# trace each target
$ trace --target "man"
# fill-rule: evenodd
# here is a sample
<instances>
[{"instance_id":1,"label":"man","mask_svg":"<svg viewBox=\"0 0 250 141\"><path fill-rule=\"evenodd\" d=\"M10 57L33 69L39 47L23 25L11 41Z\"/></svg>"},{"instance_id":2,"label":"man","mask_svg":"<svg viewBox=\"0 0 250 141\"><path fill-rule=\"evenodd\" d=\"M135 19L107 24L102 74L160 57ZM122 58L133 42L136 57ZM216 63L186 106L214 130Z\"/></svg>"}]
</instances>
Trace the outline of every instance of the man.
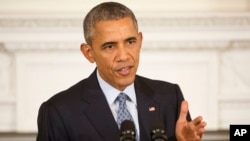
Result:
<instances>
[{"instance_id":1,"label":"man","mask_svg":"<svg viewBox=\"0 0 250 141\"><path fill-rule=\"evenodd\" d=\"M125 112L118 112L122 106L120 106L121 101L117 102L118 95L124 94L126 98L126 111L135 125L137 140L144 141L151 141L151 136L152 128L155 122L160 122L165 129L168 140L189 141L197 141L201 140L206 125L201 116L191 120L188 110L187 102L185 101L178 85L150 79L136 75L139 62L139 57L142 41L142 33L138 31L137 21L132 11L125 6L115 2L106 2L98 5L91 10L86 16L84 20L84 34L86 42L81 45L81 51L90 63L96 63L96 68L92 74L87 78L81 81L70 88L57 94L41 105L38 117L38 130L37 141L118 141L120 137L118 120L120 119L119 115Z\"/></svg>"}]
</instances>

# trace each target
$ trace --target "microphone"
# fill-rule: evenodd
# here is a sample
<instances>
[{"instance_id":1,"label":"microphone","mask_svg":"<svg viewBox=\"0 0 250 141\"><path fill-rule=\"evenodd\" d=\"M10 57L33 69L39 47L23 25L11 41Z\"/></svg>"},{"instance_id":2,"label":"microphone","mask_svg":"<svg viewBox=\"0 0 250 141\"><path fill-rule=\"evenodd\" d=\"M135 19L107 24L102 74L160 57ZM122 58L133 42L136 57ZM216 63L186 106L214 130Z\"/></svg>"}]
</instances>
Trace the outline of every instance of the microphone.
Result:
<instances>
[{"instance_id":1,"label":"microphone","mask_svg":"<svg viewBox=\"0 0 250 141\"><path fill-rule=\"evenodd\" d=\"M160 121L156 121L152 123L155 123L152 125L152 129L151 136L152 141L168 141L168 139L166 135L166 132L165 132L163 124L162 125Z\"/></svg>"},{"instance_id":2,"label":"microphone","mask_svg":"<svg viewBox=\"0 0 250 141\"><path fill-rule=\"evenodd\" d=\"M121 123L120 132L120 141L133 141L137 140L135 139L136 137L134 136L136 136L135 132L135 128L134 123L130 120L126 120Z\"/></svg>"}]
</instances>

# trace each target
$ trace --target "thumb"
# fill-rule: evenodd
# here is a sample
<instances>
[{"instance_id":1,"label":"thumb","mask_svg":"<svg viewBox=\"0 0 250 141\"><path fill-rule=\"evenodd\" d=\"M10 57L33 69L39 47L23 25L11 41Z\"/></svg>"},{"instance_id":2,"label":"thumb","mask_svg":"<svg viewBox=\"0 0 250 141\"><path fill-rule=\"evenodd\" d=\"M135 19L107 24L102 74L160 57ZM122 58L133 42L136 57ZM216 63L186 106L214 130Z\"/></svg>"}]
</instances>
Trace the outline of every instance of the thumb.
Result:
<instances>
[{"instance_id":1,"label":"thumb","mask_svg":"<svg viewBox=\"0 0 250 141\"><path fill-rule=\"evenodd\" d=\"M178 120L181 122L186 122L186 118L188 113L188 102L186 101L182 101L181 106L179 118Z\"/></svg>"}]
</instances>

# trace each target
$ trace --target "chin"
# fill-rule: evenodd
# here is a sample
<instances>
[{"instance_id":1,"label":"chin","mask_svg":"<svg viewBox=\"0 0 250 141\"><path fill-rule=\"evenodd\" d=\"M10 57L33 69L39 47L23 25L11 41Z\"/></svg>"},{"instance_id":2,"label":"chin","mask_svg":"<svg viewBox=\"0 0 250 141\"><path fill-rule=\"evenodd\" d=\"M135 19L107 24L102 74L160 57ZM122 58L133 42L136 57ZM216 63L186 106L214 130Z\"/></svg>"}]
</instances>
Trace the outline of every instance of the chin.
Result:
<instances>
[{"instance_id":1,"label":"chin","mask_svg":"<svg viewBox=\"0 0 250 141\"><path fill-rule=\"evenodd\" d=\"M124 79L120 82L125 86L127 86L133 83L135 79L135 77L132 77Z\"/></svg>"}]
</instances>

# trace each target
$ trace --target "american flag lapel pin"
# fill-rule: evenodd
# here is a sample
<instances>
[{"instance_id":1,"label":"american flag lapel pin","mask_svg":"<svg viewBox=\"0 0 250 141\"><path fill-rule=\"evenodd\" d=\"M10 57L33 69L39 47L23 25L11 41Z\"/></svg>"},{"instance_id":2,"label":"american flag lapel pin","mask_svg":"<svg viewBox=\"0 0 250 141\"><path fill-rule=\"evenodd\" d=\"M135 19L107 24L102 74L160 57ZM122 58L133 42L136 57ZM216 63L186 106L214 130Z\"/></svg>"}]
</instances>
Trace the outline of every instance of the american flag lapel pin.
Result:
<instances>
[{"instance_id":1,"label":"american flag lapel pin","mask_svg":"<svg viewBox=\"0 0 250 141\"><path fill-rule=\"evenodd\" d=\"M149 106L149 111L152 112L156 110L156 108L152 106L150 108Z\"/></svg>"}]
</instances>

